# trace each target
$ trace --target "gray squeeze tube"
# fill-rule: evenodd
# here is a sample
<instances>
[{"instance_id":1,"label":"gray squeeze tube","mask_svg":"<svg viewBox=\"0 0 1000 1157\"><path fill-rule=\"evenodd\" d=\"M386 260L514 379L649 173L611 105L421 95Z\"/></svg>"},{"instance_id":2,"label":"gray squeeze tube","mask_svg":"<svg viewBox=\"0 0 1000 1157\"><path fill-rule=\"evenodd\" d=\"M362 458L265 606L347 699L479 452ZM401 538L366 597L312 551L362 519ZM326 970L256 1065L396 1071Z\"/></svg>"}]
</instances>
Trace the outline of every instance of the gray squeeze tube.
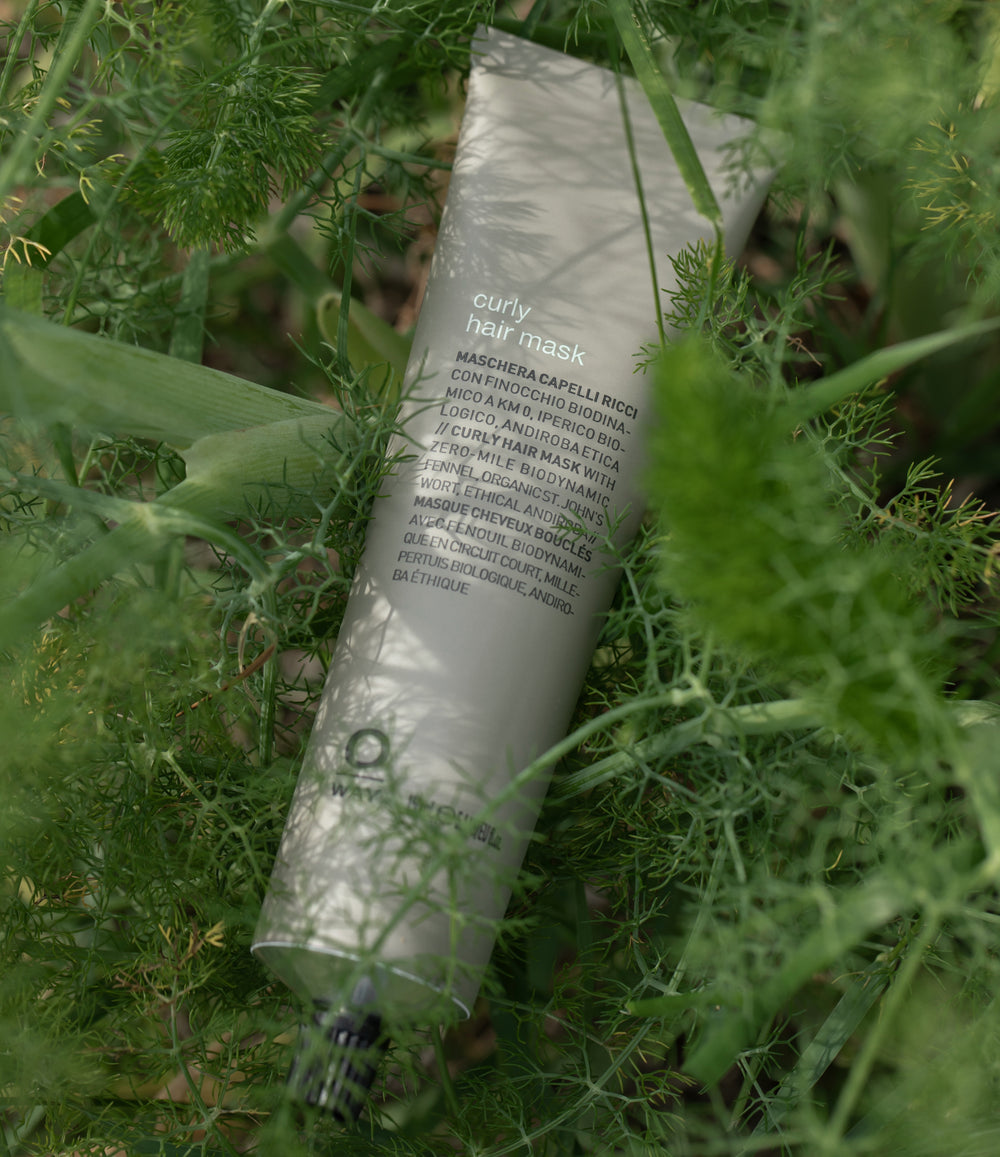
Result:
<instances>
[{"instance_id":1,"label":"gray squeeze tube","mask_svg":"<svg viewBox=\"0 0 1000 1157\"><path fill-rule=\"evenodd\" d=\"M301 1097L346 1118L357 1114L387 1028L436 1024L470 1014L548 779L520 774L565 734L619 577L602 544L628 542L641 516L642 433L652 404L635 356L656 331L654 294L640 200L636 192L616 78L611 72L496 30L480 30L451 183L407 373L407 397L395 464L377 501L253 944L255 955L316 1010L313 1026L304 1028L290 1080ZM668 256L715 231L694 207L651 108L637 84L624 83L661 288L674 284ZM740 193L726 193L726 146L747 134L748 122L687 103L681 112L719 201L729 253L742 250L771 176L761 171Z\"/></svg>"}]
</instances>

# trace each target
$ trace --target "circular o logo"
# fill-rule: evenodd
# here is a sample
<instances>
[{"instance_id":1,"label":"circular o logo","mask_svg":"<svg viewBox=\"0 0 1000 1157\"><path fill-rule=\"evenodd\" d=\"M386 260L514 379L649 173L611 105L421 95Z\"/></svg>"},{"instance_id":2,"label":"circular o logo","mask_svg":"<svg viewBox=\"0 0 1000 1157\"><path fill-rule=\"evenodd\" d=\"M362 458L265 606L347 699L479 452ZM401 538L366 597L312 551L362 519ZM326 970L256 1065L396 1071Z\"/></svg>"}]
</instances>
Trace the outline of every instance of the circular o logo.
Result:
<instances>
[{"instance_id":1,"label":"circular o logo","mask_svg":"<svg viewBox=\"0 0 1000 1157\"><path fill-rule=\"evenodd\" d=\"M360 769L384 766L388 759L390 751L390 742L388 736L382 731L376 728L363 728L352 733L345 746L345 759L350 766Z\"/></svg>"}]
</instances>

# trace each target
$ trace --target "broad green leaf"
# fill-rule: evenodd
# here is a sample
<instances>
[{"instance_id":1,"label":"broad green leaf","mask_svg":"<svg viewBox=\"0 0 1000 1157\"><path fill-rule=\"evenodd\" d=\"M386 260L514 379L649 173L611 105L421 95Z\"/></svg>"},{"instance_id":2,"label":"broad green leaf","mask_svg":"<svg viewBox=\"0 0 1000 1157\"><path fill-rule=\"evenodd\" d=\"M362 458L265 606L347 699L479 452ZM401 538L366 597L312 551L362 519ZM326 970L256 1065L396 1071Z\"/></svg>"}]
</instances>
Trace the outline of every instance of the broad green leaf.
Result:
<instances>
[{"instance_id":1,"label":"broad green leaf","mask_svg":"<svg viewBox=\"0 0 1000 1157\"><path fill-rule=\"evenodd\" d=\"M330 69L325 78L316 90L313 99L316 108L328 108L364 89L370 84L372 74L380 68L389 68L394 66L404 47L405 41L402 36L388 36L383 40L370 46L362 57L354 61L348 60ZM408 60L404 67L410 70L413 66Z\"/></svg>"},{"instance_id":2,"label":"broad green leaf","mask_svg":"<svg viewBox=\"0 0 1000 1157\"><path fill-rule=\"evenodd\" d=\"M320 504L340 481L358 440L345 418L332 409L321 414L204 436L181 453L186 465L186 480L164 498L172 503L214 517L275 505L286 513L292 496L311 493Z\"/></svg>"},{"instance_id":3,"label":"broad green leaf","mask_svg":"<svg viewBox=\"0 0 1000 1157\"><path fill-rule=\"evenodd\" d=\"M261 589L273 578L262 560L221 520L270 503L279 507L283 516L293 513L309 513L333 499L353 468L364 458L352 424L332 410L320 418L300 419L198 440L187 453L189 477L153 503L136 503L112 498L47 479L13 478L19 490L32 491L118 524L69 560L33 574L29 583L16 596L0 604L0 647L8 646L112 576L134 565L156 559L175 539L193 535L216 545L239 561ZM316 495L305 512L299 510L303 492Z\"/></svg>"},{"instance_id":4,"label":"broad green leaf","mask_svg":"<svg viewBox=\"0 0 1000 1157\"><path fill-rule=\"evenodd\" d=\"M62 422L74 428L151 438L184 449L204 435L331 413L326 406L274 391L227 374L157 353L86 334L0 306L0 411L45 423Z\"/></svg>"},{"instance_id":5,"label":"broad green leaf","mask_svg":"<svg viewBox=\"0 0 1000 1157\"><path fill-rule=\"evenodd\" d=\"M357 426L337 411L176 359L94 337L7 309L0 309L0 358L7 370L0 379L0 406L17 415L50 423L56 431L66 425L161 439L181 449L187 478L154 503L126 503L48 480L12 479L19 489L41 493L44 486L62 488L46 496L116 523L115 527L67 561L33 575L30 584L0 608L0 646L16 640L114 574L137 563L154 559L176 538L191 535L213 542L241 561L258 583L268 581L265 573L221 520L272 507L284 516L313 513L333 500L351 471L365 458L367 442Z\"/></svg>"},{"instance_id":6,"label":"broad green leaf","mask_svg":"<svg viewBox=\"0 0 1000 1157\"><path fill-rule=\"evenodd\" d=\"M53 567L43 566L22 576L29 580L20 592L0 603L0 649L6 648L37 631L39 627L62 609L90 592L109 577L129 567L154 560L173 538L137 518L121 524L65 563ZM38 556L17 559L15 544L4 544L12 547L11 553L20 564L18 575L39 562Z\"/></svg>"},{"instance_id":7,"label":"broad green leaf","mask_svg":"<svg viewBox=\"0 0 1000 1157\"><path fill-rule=\"evenodd\" d=\"M41 316L43 311L43 299L44 275L41 269L9 258L3 274L3 299L6 305L36 316Z\"/></svg>"},{"instance_id":8,"label":"broad green leaf","mask_svg":"<svg viewBox=\"0 0 1000 1157\"><path fill-rule=\"evenodd\" d=\"M28 230L26 237L43 248L45 253L40 262L44 266L72 240L95 222L93 211L79 191L65 197L50 209Z\"/></svg>"}]
</instances>

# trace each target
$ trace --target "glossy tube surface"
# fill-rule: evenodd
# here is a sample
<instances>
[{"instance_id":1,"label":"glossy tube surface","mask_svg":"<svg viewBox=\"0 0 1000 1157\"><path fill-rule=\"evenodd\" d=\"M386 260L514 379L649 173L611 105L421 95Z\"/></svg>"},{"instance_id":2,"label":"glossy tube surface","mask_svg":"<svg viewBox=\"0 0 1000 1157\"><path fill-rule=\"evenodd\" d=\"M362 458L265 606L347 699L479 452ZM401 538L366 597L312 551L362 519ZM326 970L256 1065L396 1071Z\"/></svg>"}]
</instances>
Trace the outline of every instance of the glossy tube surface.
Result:
<instances>
[{"instance_id":1,"label":"glossy tube surface","mask_svg":"<svg viewBox=\"0 0 1000 1157\"><path fill-rule=\"evenodd\" d=\"M650 409L645 376L635 369L637 352L656 335L654 291L615 77L607 71L492 30L481 34L447 203L408 371L407 453L378 499L253 949L289 986L322 1005L338 1003L363 977L384 1017L410 1023L452 1018L470 1011L546 786L545 777L510 788L516 774L564 736L619 576L601 549L611 525L618 544L633 536L639 518L643 431ZM672 284L669 255L714 232L694 208L652 112L638 85L625 84L661 288ZM727 249L739 252L766 193L766 176L737 196L726 195L725 147L746 134L746 123L687 104L683 116L723 210Z\"/></svg>"}]
</instances>

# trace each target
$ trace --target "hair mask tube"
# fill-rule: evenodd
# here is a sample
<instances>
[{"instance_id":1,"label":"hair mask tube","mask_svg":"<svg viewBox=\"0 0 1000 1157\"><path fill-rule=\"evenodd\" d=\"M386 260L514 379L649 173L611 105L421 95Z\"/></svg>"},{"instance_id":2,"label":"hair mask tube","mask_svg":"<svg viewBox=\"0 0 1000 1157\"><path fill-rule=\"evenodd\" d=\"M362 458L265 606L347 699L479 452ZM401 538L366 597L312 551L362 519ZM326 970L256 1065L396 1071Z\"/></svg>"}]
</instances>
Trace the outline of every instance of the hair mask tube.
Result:
<instances>
[{"instance_id":1,"label":"hair mask tube","mask_svg":"<svg viewBox=\"0 0 1000 1157\"><path fill-rule=\"evenodd\" d=\"M317 1010L312 1027L303 1030L291 1080L300 1096L345 1118L356 1115L376 1068L385 1028L433 1024L469 1015L545 791L548 777L516 777L565 734L619 577L602 548L611 526L618 546L634 536L641 513L642 433L652 405L635 354L657 332L646 239L613 73L492 29L480 32L453 175L407 375L404 454L378 499L253 945L256 955ZM695 208L640 86L624 82L661 286L672 288L668 256L715 232ZM685 104L683 116L721 206L728 251L739 252L767 192L768 173L737 197L724 195L725 147L748 132L746 122Z\"/></svg>"}]
</instances>

